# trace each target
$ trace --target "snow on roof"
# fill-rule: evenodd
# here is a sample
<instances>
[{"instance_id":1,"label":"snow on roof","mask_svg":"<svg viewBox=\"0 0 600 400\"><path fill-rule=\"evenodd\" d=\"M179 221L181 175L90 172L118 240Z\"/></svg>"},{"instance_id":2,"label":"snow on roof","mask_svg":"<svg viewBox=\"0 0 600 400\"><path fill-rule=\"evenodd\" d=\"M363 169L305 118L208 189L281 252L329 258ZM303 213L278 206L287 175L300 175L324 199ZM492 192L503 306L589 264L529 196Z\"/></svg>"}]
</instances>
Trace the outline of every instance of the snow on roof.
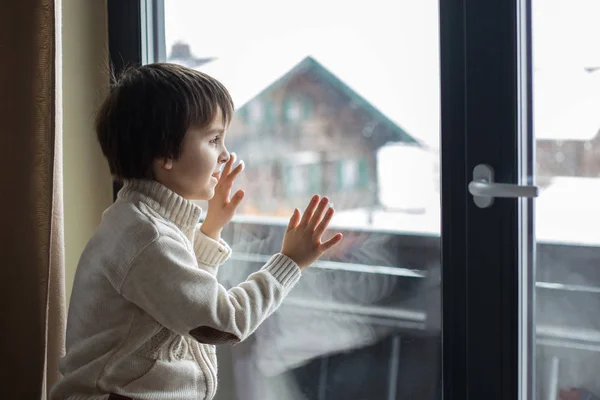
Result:
<instances>
[{"instance_id":1,"label":"snow on roof","mask_svg":"<svg viewBox=\"0 0 600 400\"><path fill-rule=\"evenodd\" d=\"M379 187L378 196L380 204L388 209L405 210L415 212L439 208L439 202L435 200L439 190L439 185L436 178L436 170L439 166L438 153L414 144L398 143L390 143L378 149L377 158L378 166L377 170ZM398 191L399 187L407 189Z\"/></svg>"},{"instance_id":2,"label":"snow on roof","mask_svg":"<svg viewBox=\"0 0 600 400\"><path fill-rule=\"evenodd\" d=\"M572 140L585 141L593 139L598 133L600 129L600 71L587 72L582 68L578 70L566 70L550 71L540 70L535 72L533 84L534 90L534 131L536 139L551 140Z\"/></svg>"}]
</instances>

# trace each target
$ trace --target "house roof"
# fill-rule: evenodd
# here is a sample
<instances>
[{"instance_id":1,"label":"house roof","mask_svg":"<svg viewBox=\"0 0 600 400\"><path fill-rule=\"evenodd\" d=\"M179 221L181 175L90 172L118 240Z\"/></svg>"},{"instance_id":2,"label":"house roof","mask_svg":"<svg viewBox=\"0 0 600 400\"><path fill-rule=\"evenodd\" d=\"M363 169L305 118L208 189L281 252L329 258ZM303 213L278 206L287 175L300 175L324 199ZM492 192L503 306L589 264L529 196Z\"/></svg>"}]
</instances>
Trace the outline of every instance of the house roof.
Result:
<instances>
[{"instance_id":1,"label":"house roof","mask_svg":"<svg viewBox=\"0 0 600 400\"><path fill-rule=\"evenodd\" d=\"M397 135L399 141L426 145L406 131L399 122L397 113L393 115L386 113L380 108L385 100L377 100L372 96L368 97L363 93L358 91L355 87L361 85L351 85L345 80L341 79L327 68L313 56L286 55L279 57L270 57L268 62L262 63L252 62L242 56L235 58L223 58L201 66L197 69L219 79L229 90L238 109L242 108L253 99L267 92L276 88L296 73L310 70L329 83L358 104L375 118L387 124ZM394 109L390 106L381 108Z\"/></svg>"},{"instance_id":2,"label":"house roof","mask_svg":"<svg viewBox=\"0 0 600 400\"><path fill-rule=\"evenodd\" d=\"M222 81L230 90L236 104L241 108L252 99L282 81L286 76L308 66L314 66L317 71L328 80L351 96L357 99L371 112L389 121L406 133L402 126L402 110L397 101L399 94L391 94L385 90L374 90L374 86L386 86L382 81L378 83L376 77L355 68L344 68L335 57L331 59L334 66L329 68L314 57L286 52L281 56L267 58L268 62L262 63L247 55L218 59L197 68ZM564 68L535 70L533 83L534 97L534 130L537 140L568 140L585 141L593 139L600 130L600 70L581 68ZM428 143L417 134L411 132L410 136L418 142L437 147L434 143ZM341 77L337 73L338 69L345 70ZM256 58L260 59L262 55L256 54Z\"/></svg>"}]
</instances>

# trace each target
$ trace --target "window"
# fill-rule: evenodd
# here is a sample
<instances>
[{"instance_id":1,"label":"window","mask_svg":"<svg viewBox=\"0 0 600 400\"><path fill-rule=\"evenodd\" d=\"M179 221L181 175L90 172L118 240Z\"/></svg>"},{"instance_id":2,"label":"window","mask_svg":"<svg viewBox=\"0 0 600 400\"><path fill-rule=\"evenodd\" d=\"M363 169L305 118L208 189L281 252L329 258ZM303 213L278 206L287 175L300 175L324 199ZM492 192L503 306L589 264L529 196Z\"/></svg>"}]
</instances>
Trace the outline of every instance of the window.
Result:
<instances>
[{"instance_id":1,"label":"window","mask_svg":"<svg viewBox=\"0 0 600 400\"><path fill-rule=\"evenodd\" d=\"M338 187L341 189L355 189L364 188L369 186L369 165L367 160L363 157L355 158L337 161L338 175ZM430 179L430 176L426 177Z\"/></svg>"},{"instance_id":2,"label":"window","mask_svg":"<svg viewBox=\"0 0 600 400\"><path fill-rule=\"evenodd\" d=\"M310 180L310 170L309 166L288 166L287 181L286 186L288 195L304 195L308 192Z\"/></svg>"},{"instance_id":3,"label":"window","mask_svg":"<svg viewBox=\"0 0 600 400\"><path fill-rule=\"evenodd\" d=\"M312 196L316 192L321 190L323 177L322 172L323 167L320 162L320 156L312 152L297 152L287 160L285 165L286 171L284 182L286 189L286 193L288 198Z\"/></svg>"},{"instance_id":4,"label":"window","mask_svg":"<svg viewBox=\"0 0 600 400\"><path fill-rule=\"evenodd\" d=\"M254 123L258 123L263 122L265 115L264 104L259 101L252 101L247 105L248 109L247 111L248 117L250 122Z\"/></svg>"},{"instance_id":5,"label":"window","mask_svg":"<svg viewBox=\"0 0 600 400\"><path fill-rule=\"evenodd\" d=\"M302 103L295 99L293 100L288 100L285 104L285 114L286 120L292 122L296 122L300 121L303 116L303 110Z\"/></svg>"},{"instance_id":6,"label":"window","mask_svg":"<svg viewBox=\"0 0 600 400\"><path fill-rule=\"evenodd\" d=\"M220 357L232 357L234 365L220 370L226 398L345 399L484 399L489 400L594 398L598 394L600 283L597 267L600 255L597 237L600 152L596 150L600 26L593 20L600 12L597 1L481 0L374 1L367 6L333 0L279 4L265 0L213 2L173 0L142 2L164 6L164 31L159 24L141 35L159 47L147 61L164 60L174 44L185 44L195 60L211 60L196 66L229 86L240 111L254 99L273 102L264 108L284 117L290 93L306 96L312 110L326 110L309 116L325 133L290 140L275 123L248 146L242 138L229 144L244 158L261 161L273 173L263 179L239 180L239 187L252 187L253 206L236 218L225 235L237 251L219 279L231 286L242 280L269 257L294 207L302 207L313 190L332 197L337 209L334 226L343 229L351 246L310 269L282 307L246 342L231 349L220 349ZM490 179L474 175L477 166L492 166L495 183L539 187L539 198L495 198L489 207L480 206ZM138 63L143 52L125 39L111 18L111 60ZM230 26L222 35L222 19L205 19L198 25L197 15L231 15ZM291 107L291 125L300 127L300 109ZM525 187L514 191L533 196L535 188ZM109 10L119 8L117 1L109 0Z\"/></svg>"},{"instance_id":7,"label":"window","mask_svg":"<svg viewBox=\"0 0 600 400\"><path fill-rule=\"evenodd\" d=\"M378 0L365 9L364 4L332 0L280 4L267 0L231 0L215 2L184 0L165 1L165 48L187 44L196 58L214 60L196 67L222 81L232 94L236 107L247 115L248 124L260 124L262 131L250 139L243 124L232 124L227 145L248 162L236 185L247 190L244 212L236 215L230 232L238 232L230 244L243 250L233 255L234 268L222 268L221 281L233 285L260 266L272 246L250 239L248 228L277 242L295 207L302 209L313 193L330 196L337 212L332 224L347 234L349 247L329 260L316 264L273 317L264 322L248 343L242 343L231 350L236 369L227 375L236 379L237 397L291 399L300 392L308 399L409 398L433 399L441 378L440 372L439 285L433 276L439 273L439 192L430 192L428 213L420 218L400 207L393 211L382 210L377 193L376 162L372 165L366 160L377 160L380 151L394 152L396 143L416 144L433 159L439 159L439 131L438 12L435 0L418 5ZM256 166L247 160L259 160L279 173L249 181ZM221 18L206 18L198 25L198 15L228 15L228 29L223 29ZM440 187L432 168L422 177L433 187ZM397 157L389 173L409 174ZM389 186L389 190L412 195L409 188ZM422 254L410 262L417 242ZM410 379L413 369L420 368L424 372ZM407 248L407 252L392 251L390 246ZM423 289L431 282L432 291ZM272 197L264 193L282 193ZM408 55L414 62L404 62Z\"/></svg>"},{"instance_id":8,"label":"window","mask_svg":"<svg viewBox=\"0 0 600 400\"><path fill-rule=\"evenodd\" d=\"M340 186L342 188L352 188L356 186L358 182L359 176L358 162L352 159L350 160L346 160L340 161L340 171L341 169Z\"/></svg>"},{"instance_id":9,"label":"window","mask_svg":"<svg viewBox=\"0 0 600 400\"><path fill-rule=\"evenodd\" d=\"M600 368L600 326L597 314L600 303L600 277L597 260L600 256L598 192L600 186L598 153L593 150L598 144L595 138L600 127L600 73L592 67L600 65L600 29L593 16L600 14L600 1L575 0L567 2L534 0L532 4L533 32L533 54L534 134L536 138L555 140L556 148L537 147L537 158L552 157L564 167L550 175L550 183L537 199L535 216L537 261L528 265L535 273L529 283L530 303L534 316L536 356L530 367L537 379L533 383L538 399L600 398L600 380L597 375ZM555 29L561 25L560 33Z\"/></svg>"},{"instance_id":10,"label":"window","mask_svg":"<svg viewBox=\"0 0 600 400\"><path fill-rule=\"evenodd\" d=\"M290 98L285 101L283 111L284 109L284 116L286 121L293 123L298 123L307 119L311 117L311 106L308 100L295 97L297 98Z\"/></svg>"}]
</instances>

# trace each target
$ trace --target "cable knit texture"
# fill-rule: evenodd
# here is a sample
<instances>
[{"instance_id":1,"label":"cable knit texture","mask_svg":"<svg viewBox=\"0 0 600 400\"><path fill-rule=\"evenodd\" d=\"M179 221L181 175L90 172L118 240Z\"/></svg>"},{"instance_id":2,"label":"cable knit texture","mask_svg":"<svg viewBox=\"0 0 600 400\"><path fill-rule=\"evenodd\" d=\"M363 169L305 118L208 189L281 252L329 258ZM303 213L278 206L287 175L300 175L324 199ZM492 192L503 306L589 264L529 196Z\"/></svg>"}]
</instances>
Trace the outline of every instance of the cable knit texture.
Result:
<instances>
[{"instance_id":1,"label":"cable knit texture","mask_svg":"<svg viewBox=\"0 0 600 400\"><path fill-rule=\"evenodd\" d=\"M231 249L223 240L216 241L199 232L199 221L202 209L154 181L139 180L126 182L116 201L104 214L100 225L84 250L77 269L68 315L66 345L68 351L59 366L64 377L52 390L51 399L107 399L110 393L137 399L211 400L217 391L217 365L215 344L234 344L248 337L279 305L301 276L300 268L285 255L275 254L263 267L244 282L228 291L216 281L217 268L231 257Z\"/></svg>"}]
</instances>

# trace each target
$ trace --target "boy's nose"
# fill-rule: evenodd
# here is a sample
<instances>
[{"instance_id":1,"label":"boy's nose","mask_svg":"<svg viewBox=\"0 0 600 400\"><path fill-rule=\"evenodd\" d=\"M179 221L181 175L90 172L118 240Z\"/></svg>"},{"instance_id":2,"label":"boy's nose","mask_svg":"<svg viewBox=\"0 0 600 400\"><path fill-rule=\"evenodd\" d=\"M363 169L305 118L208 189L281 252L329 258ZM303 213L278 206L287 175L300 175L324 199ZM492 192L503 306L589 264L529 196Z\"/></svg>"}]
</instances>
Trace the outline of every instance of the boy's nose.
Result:
<instances>
[{"instance_id":1,"label":"boy's nose","mask_svg":"<svg viewBox=\"0 0 600 400\"><path fill-rule=\"evenodd\" d=\"M222 154L219 160L219 163L223 164L230 160L230 156L229 152L224 152L226 153Z\"/></svg>"}]
</instances>

